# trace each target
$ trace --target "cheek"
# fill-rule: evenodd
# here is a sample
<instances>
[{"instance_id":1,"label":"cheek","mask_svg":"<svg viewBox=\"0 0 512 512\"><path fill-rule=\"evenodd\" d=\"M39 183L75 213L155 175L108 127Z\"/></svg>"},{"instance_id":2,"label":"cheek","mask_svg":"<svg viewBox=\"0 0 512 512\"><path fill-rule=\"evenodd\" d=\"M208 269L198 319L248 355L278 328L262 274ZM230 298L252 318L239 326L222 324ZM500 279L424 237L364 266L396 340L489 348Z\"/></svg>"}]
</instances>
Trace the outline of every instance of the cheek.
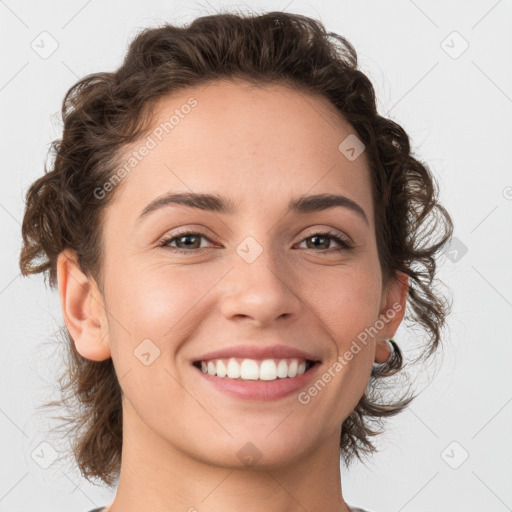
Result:
<instances>
[{"instance_id":1,"label":"cheek","mask_svg":"<svg viewBox=\"0 0 512 512\"><path fill-rule=\"evenodd\" d=\"M374 358L373 349L372 327L378 317L381 290L379 273L370 272L366 265L354 266L329 271L329 277L321 281L321 285L312 288L308 298L309 303L315 305L315 312L321 327L325 332L325 340L331 340L333 357L326 365L321 380L329 382L328 390L321 398L323 406L332 411L335 419L346 418L362 396L369 380Z\"/></svg>"},{"instance_id":2,"label":"cheek","mask_svg":"<svg viewBox=\"0 0 512 512\"><path fill-rule=\"evenodd\" d=\"M197 315L202 306L201 300L218 282L222 274L197 265L171 266L161 262L149 266L140 265L123 272L119 271L114 272L109 276L110 292L108 296L112 313L126 329L119 332L124 339L128 330L133 343L148 338L154 341L163 351L173 347L172 339L178 340L189 333L191 324L197 324ZM115 328L119 331L119 325Z\"/></svg>"},{"instance_id":3,"label":"cheek","mask_svg":"<svg viewBox=\"0 0 512 512\"><path fill-rule=\"evenodd\" d=\"M378 316L381 294L380 273L363 261L355 265L349 265L320 270L309 274L308 278L302 278L302 286L305 286L304 295L306 303L311 305L325 326L341 341L347 342L351 337L356 336L366 328L373 324Z\"/></svg>"}]
</instances>

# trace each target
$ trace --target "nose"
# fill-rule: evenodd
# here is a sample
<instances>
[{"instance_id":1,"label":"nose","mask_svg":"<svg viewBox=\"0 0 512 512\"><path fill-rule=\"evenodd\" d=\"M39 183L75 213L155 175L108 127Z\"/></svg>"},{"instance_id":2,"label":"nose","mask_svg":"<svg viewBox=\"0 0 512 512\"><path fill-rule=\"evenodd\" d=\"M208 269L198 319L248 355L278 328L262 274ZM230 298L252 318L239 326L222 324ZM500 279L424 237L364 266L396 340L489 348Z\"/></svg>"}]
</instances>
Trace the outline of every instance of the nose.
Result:
<instances>
[{"instance_id":1,"label":"nose","mask_svg":"<svg viewBox=\"0 0 512 512\"><path fill-rule=\"evenodd\" d=\"M255 261L250 263L237 255L233 259L233 267L224 283L221 301L221 312L226 319L252 323L256 327L264 327L269 325L275 320L287 318L289 323L297 320L300 316L303 305L297 293L298 276L289 268L285 268L284 263L280 261L268 250L264 250Z\"/></svg>"}]
</instances>

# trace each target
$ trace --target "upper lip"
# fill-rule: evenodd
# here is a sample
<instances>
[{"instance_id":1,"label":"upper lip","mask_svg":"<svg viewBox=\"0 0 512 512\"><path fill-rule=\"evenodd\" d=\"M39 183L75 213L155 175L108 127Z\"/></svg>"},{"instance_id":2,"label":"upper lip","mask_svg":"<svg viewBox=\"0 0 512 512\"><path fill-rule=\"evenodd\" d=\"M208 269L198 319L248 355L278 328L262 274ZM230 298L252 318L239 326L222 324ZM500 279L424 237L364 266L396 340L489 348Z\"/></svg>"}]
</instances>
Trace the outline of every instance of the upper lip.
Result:
<instances>
[{"instance_id":1,"label":"upper lip","mask_svg":"<svg viewBox=\"0 0 512 512\"><path fill-rule=\"evenodd\" d=\"M249 345L238 345L236 346L228 347L209 352L195 359L194 362L216 359L238 358L261 359L270 359L293 358L309 360L315 362L320 360L318 356L289 346L282 345L266 346L268 347Z\"/></svg>"}]
</instances>

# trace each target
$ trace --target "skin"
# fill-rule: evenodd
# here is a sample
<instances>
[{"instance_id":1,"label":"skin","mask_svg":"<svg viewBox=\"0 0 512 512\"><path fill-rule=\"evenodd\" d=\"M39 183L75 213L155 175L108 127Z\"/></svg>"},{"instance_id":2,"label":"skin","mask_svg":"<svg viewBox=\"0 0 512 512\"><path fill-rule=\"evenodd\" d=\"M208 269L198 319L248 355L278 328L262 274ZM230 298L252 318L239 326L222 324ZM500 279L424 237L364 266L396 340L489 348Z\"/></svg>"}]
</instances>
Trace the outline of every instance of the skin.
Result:
<instances>
[{"instance_id":1,"label":"skin","mask_svg":"<svg viewBox=\"0 0 512 512\"><path fill-rule=\"evenodd\" d=\"M106 214L103 235L105 247L103 296L93 278L83 274L72 251L63 251L58 258L59 291L65 322L81 356L97 361L112 357L123 394L123 446L121 475L111 511L258 511L289 512L330 510L348 512L342 495L339 452L340 427L363 395L374 362L384 362L390 354L386 339L394 335L404 315L408 279L392 280L384 290L377 252L369 167L364 153L351 162L337 148L354 130L324 98L278 85L255 87L244 82L222 81L167 97L159 103L155 127L193 96L199 103L123 180ZM393 308L394 303L402 309L376 334L308 405L299 404L296 394L272 402L245 401L222 393L202 379L191 362L211 350L241 344L288 345L320 355L323 374L363 331ZM136 217L153 199L169 191L218 193L237 202L239 213L234 215L172 205L152 213L139 224ZM341 207L308 214L285 213L289 200L302 194L340 193L361 205L369 220L368 226L354 211ZM200 238L192 251L179 238L170 245L190 251L179 255L157 245L164 235L174 236L179 227L201 230L207 238ZM327 228L351 238L355 246L352 250L335 251L339 246L335 240L313 244L309 238ZM264 250L254 262L248 264L235 250L246 236L252 236ZM150 339L161 354L147 367L133 353L144 339ZM236 454L250 441L262 457L248 469Z\"/></svg>"}]
</instances>

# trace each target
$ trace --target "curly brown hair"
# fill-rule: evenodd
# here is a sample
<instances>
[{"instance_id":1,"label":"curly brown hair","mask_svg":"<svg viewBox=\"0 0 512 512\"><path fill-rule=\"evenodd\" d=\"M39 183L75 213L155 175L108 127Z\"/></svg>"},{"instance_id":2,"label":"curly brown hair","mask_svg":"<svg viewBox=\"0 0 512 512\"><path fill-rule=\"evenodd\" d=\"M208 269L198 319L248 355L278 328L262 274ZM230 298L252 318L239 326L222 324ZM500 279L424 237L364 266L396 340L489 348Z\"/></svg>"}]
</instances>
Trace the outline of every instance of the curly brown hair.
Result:
<instances>
[{"instance_id":1,"label":"curly brown hair","mask_svg":"<svg viewBox=\"0 0 512 512\"><path fill-rule=\"evenodd\" d=\"M271 12L258 15L227 13L199 17L185 27L170 24L142 30L132 41L123 63L117 71L94 73L82 78L67 91L62 107L63 137L53 141L49 151L54 157L49 170L45 163L45 174L30 186L26 195L26 209L22 226L23 245L19 262L23 275L44 272L52 287L56 286L56 263L59 253L68 248L76 253L81 269L101 287L102 252L101 237L102 215L115 196L114 191L102 198L93 192L113 176L123 150L150 129L156 103L170 93L217 80L239 78L259 85L280 84L325 97L352 126L365 146L371 174L377 244L384 285L400 271L409 276L406 318L424 329L427 335L420 356L424 361L435 353L440 343L441 331L452 304L436 290L436 257L451 236L453 228L450 216L438 200L438 186L428 166L413 157L408 136L401 126L377 113L375 93L370 80L358 67L356 50L344 37L327 31L320 21L296 14ZM70 414L64 418L71 427L74 457L85 478L97 477L110 486L119 477L122 443L122 417L121 390L111 358L100 362L80 357L65 325L61 330L65 338L68 357L65 371L59 378L61 398L45 405L67 405ZM404 374L405 366L401 350L397 347L389 363L375 366L365 393L342 427L340 447L346 466L356 456L369 455L377 450L369 438L382 432L382 420L403 410L415 397L409 389L396 400L385 399L382 390L391 382L382 380L397 373Z\"/></svg>"}]
</instances>

